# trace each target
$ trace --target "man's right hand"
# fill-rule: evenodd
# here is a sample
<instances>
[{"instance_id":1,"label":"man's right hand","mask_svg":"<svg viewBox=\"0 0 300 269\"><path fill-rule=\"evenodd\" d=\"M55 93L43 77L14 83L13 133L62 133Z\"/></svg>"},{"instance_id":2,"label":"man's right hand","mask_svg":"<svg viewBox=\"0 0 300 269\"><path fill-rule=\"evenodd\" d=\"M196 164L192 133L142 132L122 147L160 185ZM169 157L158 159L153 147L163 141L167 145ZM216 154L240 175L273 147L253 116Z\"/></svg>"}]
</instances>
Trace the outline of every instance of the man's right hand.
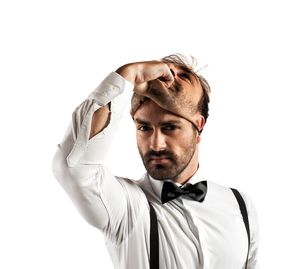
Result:
<instances>
[{"instance_id":1,"label":"man's right hand","mask_svg":"<svg viewBox=\"0 0 300 269\"><path fill-rule=\"evenodd\" d=\"M148 87L148 82L153 80L158 79L168 88L173 83L174 79L172 72L174 73L175 67L171 64L167 64L160 61L147 61L143 62L130 63L122 66L116 70L116 72L134 85L134 91L142 95L145 93ZM91 138L103 130L109 123L110 117L109 118L110 111L109 106L105 105L94 112L92 120L91 128L90 137Z\"/></svg>"},{"instance_id":2,"label":"man's right hand","mask_svg":"<svg viewBox=\"0 0 300 269\"><path fill-rule=\"evenodd\" d=\"M172 64L166 63L159 61L146 61L144 62L140 62L130 63L123 66L116 70L116 72L132 83L134 86L134 91L140 94L142 94L146 91L148 86L148 82L157 79L161 80L167 88L170 87L174 80L174 76L173 76L175 68Z\"/></svg>"}]
</instances>

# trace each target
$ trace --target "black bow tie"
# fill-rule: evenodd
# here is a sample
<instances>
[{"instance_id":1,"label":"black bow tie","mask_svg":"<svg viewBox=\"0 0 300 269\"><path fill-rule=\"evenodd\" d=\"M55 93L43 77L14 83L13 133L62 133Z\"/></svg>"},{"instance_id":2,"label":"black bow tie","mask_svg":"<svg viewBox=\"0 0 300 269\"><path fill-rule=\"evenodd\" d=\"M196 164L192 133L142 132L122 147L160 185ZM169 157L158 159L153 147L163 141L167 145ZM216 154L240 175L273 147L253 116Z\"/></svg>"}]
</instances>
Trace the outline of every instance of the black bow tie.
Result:
<instances>
[{"instance_id":1,"label":"black bow tie","mask_svg":"<svg viewBox=\"0 0 300 269\"><path fill-rule=\"evenodd\" d=\"M163 204L169 201L177 198L181 196L182 195L187 195L193 199L197 201L202 202L204 201L207 190L207 181L205 181L199 182L193 185L193 184L188 183L185 185L181 187L179 187L175 184L171 182L167 181L165 181L163 185L161 196L161 200Z\"/></svg>"}]
</instances>

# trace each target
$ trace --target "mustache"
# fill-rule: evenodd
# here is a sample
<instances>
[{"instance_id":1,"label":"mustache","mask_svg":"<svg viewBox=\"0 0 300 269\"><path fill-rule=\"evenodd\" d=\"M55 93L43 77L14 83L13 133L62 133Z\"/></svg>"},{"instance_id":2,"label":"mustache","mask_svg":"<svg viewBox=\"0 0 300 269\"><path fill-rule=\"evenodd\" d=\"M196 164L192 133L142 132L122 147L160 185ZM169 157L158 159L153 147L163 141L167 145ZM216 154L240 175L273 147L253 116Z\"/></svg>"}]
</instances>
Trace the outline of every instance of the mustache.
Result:
<instances>
[{"instance_id":1,"label":"mustache","mask_svg":"<svg viewBox=\"0 0 300 269\"><path fill-rule=\"evenodd\" d=\"M162 156L166 158L175 159L176 157L174 153L170 151L166 150L158 151L156 151L151 150L147 152L144 156L145 160L148 161L154 157L160 157Z\"/></svg>"}]
</instances>

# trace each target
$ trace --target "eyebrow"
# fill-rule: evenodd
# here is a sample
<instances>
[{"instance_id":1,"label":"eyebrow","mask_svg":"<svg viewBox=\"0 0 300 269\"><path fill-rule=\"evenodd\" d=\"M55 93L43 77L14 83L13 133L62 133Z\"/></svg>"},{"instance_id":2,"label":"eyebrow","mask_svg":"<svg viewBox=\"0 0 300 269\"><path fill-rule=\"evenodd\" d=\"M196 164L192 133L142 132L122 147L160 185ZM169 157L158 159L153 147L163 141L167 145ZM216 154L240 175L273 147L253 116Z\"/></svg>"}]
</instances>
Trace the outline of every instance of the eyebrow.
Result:
<instances>
[{"instance_id":1,"label":"eyebrow","mask_svg":"<svg viewBox=\"0 0 300 269\"><path fill-rule=\"evenodd\" d=\"M167 121L162 121L157 124L160 126L170 124L181 124L183 123L179 120L165 120ZM151 125L151 123L147 121L142 119L136 118L137 119L133 120L139 124L147 125Z\"/></svg>"},{"instance_id":2,"label":"eyebrow","mask_svg":"<svg viewBox=\"0 0 300 269\"><path fill-rule=\"evenodd\" d=\"M144 120L137 118L135 119L134 120L134 121L140 124L146 125L150 125L150 123Z\"/></svg>"}]
</instances>

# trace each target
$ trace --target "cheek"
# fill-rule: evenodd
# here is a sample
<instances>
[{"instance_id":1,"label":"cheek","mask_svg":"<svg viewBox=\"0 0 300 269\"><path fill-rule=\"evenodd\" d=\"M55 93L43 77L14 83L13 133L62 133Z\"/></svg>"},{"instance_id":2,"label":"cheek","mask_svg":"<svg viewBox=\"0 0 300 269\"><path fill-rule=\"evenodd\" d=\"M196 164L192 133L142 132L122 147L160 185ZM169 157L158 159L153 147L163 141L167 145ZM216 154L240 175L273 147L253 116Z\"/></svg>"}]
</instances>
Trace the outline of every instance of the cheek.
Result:
<instances>
[{"instance_id":1,"label":"cheek","mask_svg":"<svg viewBox=\"0 0 300 269\"><path fill-rule=\"evenodd\" d=\"M183 134L180 138L179 137L175 143L177 150L184 154L187 151L191 148L193 148L197 143L197 135L196 137L195 133L189 132L191 133L187 133Z\"/></svg>"},{"instance_id":2,"label":"cheek","mask_svg":"<svg viewBox=\"0 0 300 269\"><path fill-rule=\"evenodd\" d=\"M143 152L144 152L148 149L146 149L147 147L147 140L144 136L137 133L136 136L136 142L139 150Z\"/></svg>"}]
</instances>

